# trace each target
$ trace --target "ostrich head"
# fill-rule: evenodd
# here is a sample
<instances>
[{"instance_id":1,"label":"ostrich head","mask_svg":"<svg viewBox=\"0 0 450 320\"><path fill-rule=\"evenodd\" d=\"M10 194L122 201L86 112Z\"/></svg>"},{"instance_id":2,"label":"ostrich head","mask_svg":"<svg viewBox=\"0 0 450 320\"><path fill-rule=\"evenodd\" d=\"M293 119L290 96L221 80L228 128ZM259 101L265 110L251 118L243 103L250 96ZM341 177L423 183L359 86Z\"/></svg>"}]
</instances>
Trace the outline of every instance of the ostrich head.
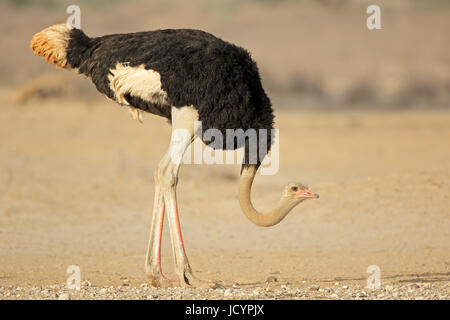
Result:
<instances>
[{"instance_id":1,"label":"ostrich head","mask_svg":"<svg viewBox=\"0 0 450 320\"><path fill-rule=\"evenodd\" d=\"M255 166L250 166L244 168L241 174L241 178L240 182L238 195L241 208L246 217L251 221L257 225L266 227L275 225L285 218L288 213L296 206L305 200L310 199L315 199L320 198L318 194L311 192L307 186L299 183L288 183L285 187L278 205L275 209L267 213L260 213L254 208L251 202L250 195L252 183L257 169Z\"/></svg>"},{"instance_id":2,"label":"ostrich head","mask_svg":"<svg viewBox=\"0 0 450 320\"><path fill-rule=\"evenodd\" d=\"M288 183L285 187L281 196L279 204L277 208L279 210L275 210L278 214L278 218L284 217L296 206L305 200L310 199L315 199L319 198L319 195L310 191L306 185L299 183Z\"/></svg>"},{"instance_id":3,"label":"ostrich head","mask_svg":"<svg viewBox=\"0 0 450 320\"><path fill-rule=\"evenodd\" d=\"M319 195L310 191L308 187L308 186L305 185L300 183L288 183L285 187L284 191L282 195L282 201L285 199L290 202L295 203L295 206L296 205L305 200L310 199L314 199L319 198Z\"/></svg>"}]
</instances>

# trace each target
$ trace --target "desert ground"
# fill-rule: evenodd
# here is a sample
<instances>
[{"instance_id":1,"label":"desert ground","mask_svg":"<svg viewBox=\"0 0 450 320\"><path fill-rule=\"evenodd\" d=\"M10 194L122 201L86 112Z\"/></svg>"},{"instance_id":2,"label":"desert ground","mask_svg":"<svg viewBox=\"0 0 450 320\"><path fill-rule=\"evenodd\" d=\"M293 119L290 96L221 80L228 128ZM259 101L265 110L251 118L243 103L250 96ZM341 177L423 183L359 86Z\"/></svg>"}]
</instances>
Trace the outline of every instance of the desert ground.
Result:
<instances>
[{"instance_id":1,"label":"desert ground","mask_svg":"<svg viewBox=\"0 0 450 320\"><path fill-rule=\"evenodd\" d=\"M65 1L10 0L0 3L0 25L3 31L0 56L0 299L450 299L450 41L450 6L448 0L381 2L382 30L370 31L366 26L368 0L276 1L199 0ZM46 64L29 50L30 37L47 26L67 20L66 5L79 3L83 29L90 36L167 28L198 28L248 49L258 64L264 88L273 102L280 139L279 170L275 175L256 176L252 197L257 210L274 208L286 183L293 181L307 184L321 198L301 203L280 224L270 228L255 227L241 212L237 198L240 165L182 165L177 193L186 252L197 276L220 283L218 289L170 288L153 288L144 274L144 261L152 214L154 186L153 171L169 145L170 127L165 119L146 114L142 124L133 120L126 109L101 97L89 80ZM167 222L163 237L162 268L170 279L175 279ZM80 266L82 290L67 290L68 266ZM369 275L367 268L374 265L380 268L381 287L375 290L365 288Z\"/></svg>"},{"instance_id":2,"label":"desert ground","mask_svg":"<svg viewBox=\"0 0 450 320\"><path fill-rule=\"evenodd\" d=\"M450 115L447 111L373 112L313 112L279 111L275 122L280 131L280 171L274 176L257 176L252 197L257 208L269 208L276 203L284 183L291 181L307 182L312 190L320 194L320 199L303 203L278 225L271 228L261 228L250 223L240 211L237 199L238 165L184 165L181 170L178 190L182 225L187 252L194 270L200 277L218 281L225 289L201 292L206 297L214 297L228 288L253 291L289 287L307 293L309 298L336 294L331 291L313 291L315 285L331 290L348 286L347 292L364 288L368 275L365 270L371 265L380 266L382 287L429 286L429 297L422 292L412 297L449 298L450 264L450 203L448 182L450 177ZM19 287L48 298L56 298L52 289L66 285L68 265L79 265L84 285L93 288L139 288L138 293L129 292L130 297L145 298L146 279L143 268L147 239L150 226L153 191L153 170L168 144L170 126L161 118L146 115L143 125L131 119L126 109L111 102L83 105L73 103L51 102L40 105L34 104L21 108L4 106L0 119L1 152L0 157L0 298L28 298L24 292L7 290ZM168 277L174 279L169 236L167 229L163 238L163 267ZM164 290L150 297L169 298ZM299 296L281 293L277 298L294 298ZM186 289L185 297L198 292Z\"/></svg>"}]
</instances>

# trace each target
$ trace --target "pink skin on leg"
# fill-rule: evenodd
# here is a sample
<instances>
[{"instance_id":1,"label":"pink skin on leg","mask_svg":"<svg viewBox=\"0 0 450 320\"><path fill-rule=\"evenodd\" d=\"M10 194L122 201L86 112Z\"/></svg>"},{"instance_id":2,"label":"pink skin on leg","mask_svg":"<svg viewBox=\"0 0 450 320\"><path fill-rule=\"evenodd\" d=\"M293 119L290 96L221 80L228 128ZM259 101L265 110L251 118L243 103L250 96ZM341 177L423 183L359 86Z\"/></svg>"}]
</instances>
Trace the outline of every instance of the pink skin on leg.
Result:
<instances>
[{"instance_id":1,"label":"pink skin on leg","mask_svg":"<svg viewBox=\"0 0 450 320\"><path fill-rule=\"evenodd\" d=\"M183 240L182 236L181 229L178 212L177 204L175 202L174 206L175 212L175 220L176 224L175 224L178 237L179 242L184 255L186 256Z\"/></svg>"},{"instance_id":2,"label":"pink skin on leg","mask_svg":"<svg viewBox=\"0 0 450 320\"><path fill-rule=\"evenodd\" d=\"M161 245L162 239L163 225L165 213L165 206L163 196L161 192L158 179L155 179L156 186L155 191L155 200L153 210L153 216L151 229L149 242L147 251L146 264L146 270L148 274L156 279L158 278L158 273L160 278L165 281L171 281L163 274L161 264Z\"/></svg>"}]
</instances>

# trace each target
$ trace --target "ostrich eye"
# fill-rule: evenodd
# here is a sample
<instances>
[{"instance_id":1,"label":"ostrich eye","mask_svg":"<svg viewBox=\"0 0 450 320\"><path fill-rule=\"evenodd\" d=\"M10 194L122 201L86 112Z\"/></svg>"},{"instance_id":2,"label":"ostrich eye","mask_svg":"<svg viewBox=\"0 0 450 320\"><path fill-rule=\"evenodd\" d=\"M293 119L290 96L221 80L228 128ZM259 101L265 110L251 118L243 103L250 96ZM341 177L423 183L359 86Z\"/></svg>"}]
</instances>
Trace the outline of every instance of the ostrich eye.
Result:
<instances>
[{"instance_id":1,"label":"ostrich eye","mask_svg":"<svg viewBox=\"0 0 450 320\"><path fill-rule=\"evenodd\" d=\"M295 192L299 191L298 190L298 187L297 186L293 186L292 188L291 186L291 190Z\"/></svg>"}]
</instances>

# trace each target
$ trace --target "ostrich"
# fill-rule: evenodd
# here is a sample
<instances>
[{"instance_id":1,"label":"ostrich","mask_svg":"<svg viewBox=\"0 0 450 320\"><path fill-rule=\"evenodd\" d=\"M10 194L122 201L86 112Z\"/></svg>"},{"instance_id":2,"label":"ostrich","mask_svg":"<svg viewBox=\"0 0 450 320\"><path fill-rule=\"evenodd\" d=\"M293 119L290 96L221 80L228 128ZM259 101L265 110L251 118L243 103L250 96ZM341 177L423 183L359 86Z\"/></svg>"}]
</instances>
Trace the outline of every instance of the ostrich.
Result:
<instances>
[{"instance_id":1,"label":"ostrich","mask_svg":"<svg viewBox=\"0 0 450 320\"><path fill-rule=\"evenodd\" d=\"M264 91L256 64L245 49L224 41L204 31L188 29L171 29L123 34L116 34L99 37L89 37L79 29L71 29L63 23L49 27L34 35L30 45L31 50L59 68L74 69L91 79L98 91L110 99L130 108L133 117L141 121L143 111L167 118L172 126L172 134L168 150L154 171L155 191L152 221L145 263L145 270L153 285L158 286L171 281L163 275L161 265L161 240L165 211L168 217L176 274L181 284L188 286L215 287L215 283L197 278L192 272L183 243L176 198L176 189L181 158L196 136L194 121L201 121L204 128L215 128L225 133L226 129L267 129L268 151L273 139L271 135L274 117L271 103ZM238 198L241 209L248 219L259 226L272 226L278 223L297 205L304 200L319 197L302 184L290 183L284 189L279 204L275 209L267 213L258 212L252 204L250 194L255 175L267 152L256 155L256 162L248 161L251 157L248 138L242 143L233 143L232 149L245 147L245 155L241 170L238 192ZM214 144L214 148L226 149L226 146ZM180 129L190 134L186 135L177 134Z\"/></svg>"}]
</instances>

